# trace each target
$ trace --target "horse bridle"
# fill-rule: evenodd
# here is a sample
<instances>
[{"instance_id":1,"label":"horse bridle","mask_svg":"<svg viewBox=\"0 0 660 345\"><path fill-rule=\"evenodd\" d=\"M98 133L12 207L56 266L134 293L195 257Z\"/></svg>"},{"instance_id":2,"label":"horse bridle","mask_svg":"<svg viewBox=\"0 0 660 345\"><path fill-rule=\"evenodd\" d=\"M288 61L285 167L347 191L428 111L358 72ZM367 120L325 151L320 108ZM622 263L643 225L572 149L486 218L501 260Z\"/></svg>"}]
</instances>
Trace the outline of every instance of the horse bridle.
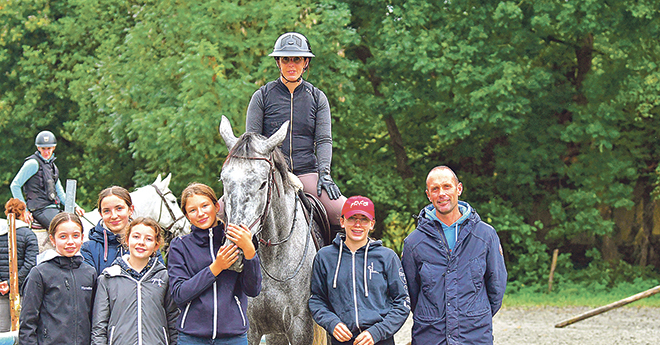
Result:
<instances>
[{"instance_id":1,"label":"horse bridle","mask_svg":"<svg viewBox=\"0 0 660 345\"><path fill-rule=\"evenodd\" d=\"M263 220L267 217L272 196L272 186L275 185L279 196L280 194L279 187L275 184L274 179L275 168L271 159L262 157L252 157L233 155L229 155L223 165L227 163L230 158L238 158L250 160L261 160L267 162L270 167L268 175L268 186L266 203L262 214L253 221L247 228L251 230L260 220L261 222L259 229L255 232L253 236L259 236L263 229ZM308 252L310 235L312 234L308 230L307 234L304 252L300 261L291 275L282 279L276 278L263 266L263 262L260 260L260 265L262 270L267 276L276 281L282 283L293 279L301 269ZM300 199L296 193L295 200L293 221L288 235L283 240L275 242L271 240L264 240L263 238L259 238L259 243L269 247L286 243L291 238L297 219L297 214L296 210ZM312 224L310 221L310 231Z\"/></svg>"},{"instance_id":2,"label":"horse bridle","mask_svg":"<svg viewBox=\"0 0 660 345\"><path fill-rule=\"evenodd\" d=\"M170 231L175 224L185 216L183 215L177 218L174 213L172 209L165 198L165 196L169 194L173 194L170 189L166 193L162 193L162 191L154 184L149 185L152 186L161 199L161 205L157 222L160 224L162 216L163 209L162 205L164 204L171 217L174 221L168 226L163 228L166 232L170 232Z\"/></svg>"}]
</instances>

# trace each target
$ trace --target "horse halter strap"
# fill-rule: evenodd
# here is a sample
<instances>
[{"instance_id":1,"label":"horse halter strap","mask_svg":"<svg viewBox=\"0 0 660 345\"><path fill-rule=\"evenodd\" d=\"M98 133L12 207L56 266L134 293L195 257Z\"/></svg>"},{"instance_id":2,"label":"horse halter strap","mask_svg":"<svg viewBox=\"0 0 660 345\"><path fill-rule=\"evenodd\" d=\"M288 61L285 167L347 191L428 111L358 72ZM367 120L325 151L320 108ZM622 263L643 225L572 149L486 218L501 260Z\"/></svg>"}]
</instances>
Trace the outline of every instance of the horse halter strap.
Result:
<instances>
[{"instance_id":1,"label":"horse halter strap","mask_svg":"<svg viewBox=\"0 0 660 345\"><path fill-rule=\"evenodd\" d=\"M173 192L169 191L164 194L160 191L160 189L154 184L149 185L151 186L155 189L156 193L160 196L161 200L161 205L164 204L170 215L173 220L173 222L168 226L163 229L168 232L169 232L176 223L184 217L182 214L182 216L177 218L165 198L165 195L170 194ZM162 215L162 208L161 206L159 216L157 222L160 223Z\"/></svg>"},{"instance_id":2,"label":"horse halter strap","mask_svg":"<svg viewBox=\"0 0 660 345\"><path fill-rule=\"evenodd\" d=\"M274 176L275 170L274 165L271 159L262 157L251 157L234 155L230 155L223 165L227 163L230 158L238 158L250 160L260 160L264 161L268 163L270 167L268 175L268 183L267 198L265 206L263 211L261 215L254 220L247 228L251 230L259 221L263 221L268 214L269 208L271 202L272 186L275 185L279 197L280 193L279 188L274 182ZM253 233L255 235L259 234L263 228L263 223L262 223L259 230Z\"/></svg>"}]
</instances>

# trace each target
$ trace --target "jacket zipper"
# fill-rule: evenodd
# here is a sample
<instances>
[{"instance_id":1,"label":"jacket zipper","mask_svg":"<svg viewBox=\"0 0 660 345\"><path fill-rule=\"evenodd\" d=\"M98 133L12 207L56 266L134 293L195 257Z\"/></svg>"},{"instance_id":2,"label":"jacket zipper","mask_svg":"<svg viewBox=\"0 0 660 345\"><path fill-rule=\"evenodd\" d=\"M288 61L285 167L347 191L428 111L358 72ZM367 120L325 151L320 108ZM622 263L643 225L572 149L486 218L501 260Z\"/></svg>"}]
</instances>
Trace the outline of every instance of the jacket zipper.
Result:
<instances>
[{"instance_id":1,"label":"jacket zipper","mask_svg":"<svg viewBox=\"0 0 660 345\"><path fill-rule=\"evenodd\" d=\"M289 129L290 127L289 138L290 143L289 154L290 158L291 170L293 173L294 169L294 163L292 157L292 150L293 150L292 146L293 138L292 134L293 126L293 108L294 92L289 95L291 96L291 100L290 105L291 103L290 110L290 120Z\"/></svg>"},{"instance_id":2,"label":"jacket zipper","mask_svg":"<svg viewBox=\"0 0 660 345\"><path fill-rule=\"evenodd\" d=\"M243 323L243 326L246 326L246 322L244 314L242 310L240 301L238 297L236 296L234 296L234 298L236 301Z\"/></svg>"},{"instance_id":3,"label":"jacket zipper","mask_svg":"<svg viewBox=\"0 0 660 345\"><path fill-rule=\"evenodd\" d=\"M70 269L70 273L72 278L73 284L75 307L76 312L80 315L80 310L78 292L77 285L74 272L73 273L73 269ZM72 339L78 339L78 327L74 327L75 329L74 333L75 337Z\"/></svg>"},{"instance_id":4,"label":"jacket zipper","mask_svg":"<svg viewBox=\"0 0 660 345\"><path fill-rule=\"evenodd\" d=\"M142 300L141 293L141 285L139 281L137 283L137 310L138 316L137 314L138 330L138 345L142 345L142 305L141 298Z\"/></svg>"},{"instance_id":5,"label":"jacket zipper","mask_svg":"<svg viewBox=\"0 0 660 345\"><path fill-rule=\"evenodd\" d=\"M214 302L213 325L213 335L212 339L216 339L217 329L217 288L216 281L214 281L213 286L214 298ZM212 227L210 228L209 229L209 245L212 263L215 259L213 244L213 227Z\"/></svg>"},{"instance_id":6,"label":"jacket zipper","mask_svg":"<svg viewBox=\"0 0 660 345\"><path fill-rule=\"evenodd\" d=\"M358 310L357 293L356 288L355 259L355 252L352 252L352 273L353 293L353 297L355 313L355 318L356 326L360 331L361 333L361 328L359 324Z\"/></svg>"}]
</instances>

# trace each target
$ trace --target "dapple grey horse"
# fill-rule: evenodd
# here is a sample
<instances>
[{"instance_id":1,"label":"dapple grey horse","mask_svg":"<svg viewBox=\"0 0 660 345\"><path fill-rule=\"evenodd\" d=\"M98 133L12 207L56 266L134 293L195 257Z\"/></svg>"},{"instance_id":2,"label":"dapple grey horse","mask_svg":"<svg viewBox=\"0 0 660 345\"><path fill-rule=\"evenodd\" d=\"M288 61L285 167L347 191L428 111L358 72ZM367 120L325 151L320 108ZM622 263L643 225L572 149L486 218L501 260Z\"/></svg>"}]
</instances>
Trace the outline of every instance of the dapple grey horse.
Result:
<instances>
[{"instance_id":1,"label":"dapple grey horse","mask_svg":"<svg viewBox=\"0 0 660 345\"><path fill-rule=\"evenodd\" d=\"M234 135L228 119L223 115L219 131L229 151L220 176L224 186L225 211L228 223L243 224L249 227L253 235L260 243L257 251L261 264L263 280L260 296L249 300L248 309L249 328L248 341L250 345L257 345L264 334L268 345L290 344L295 345L325 344L325 333L313 320L308 308L312 265L316 251L302 205L296 193L302 186L295 176L289 172L283 156L277 146L285 139L288 122L269 138L253 133L245 133L239 139Z\"/></svg>"}]
</instances>

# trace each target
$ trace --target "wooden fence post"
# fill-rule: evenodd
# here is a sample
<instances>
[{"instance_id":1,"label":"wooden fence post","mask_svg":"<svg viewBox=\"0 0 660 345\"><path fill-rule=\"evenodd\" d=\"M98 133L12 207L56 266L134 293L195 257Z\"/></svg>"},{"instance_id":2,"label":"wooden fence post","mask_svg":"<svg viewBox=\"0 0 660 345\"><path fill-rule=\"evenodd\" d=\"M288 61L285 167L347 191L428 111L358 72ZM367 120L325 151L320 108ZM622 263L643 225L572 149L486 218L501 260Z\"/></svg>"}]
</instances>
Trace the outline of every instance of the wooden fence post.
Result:
<instances>
[{"instance_id":1,"label":"wooden fence post","mask_svg":"<svg viewBox=\"0 0 660 345\"><path fill-rule=\"evenodd\" d=\"M15 214L11 213L8 216L9 230L8 234L9 268L10 305L11 323L11 331L17 331L19 326L20 303L19 298L17 259Z\"/></svg>"},{"instance_id":2,"label":"wooden fence post","mask_svg":"<svg viewBox=\"0 0 660 345\"><path fill-rule=\"evenodd\" d=\"M551 265L551 267L549 276L548 289L548 293L550 293L552 289L553 280L554 276L554 272L556 267L558 255L558 249L554 249L553 254Z\"/></svg>"}]
</instances>

